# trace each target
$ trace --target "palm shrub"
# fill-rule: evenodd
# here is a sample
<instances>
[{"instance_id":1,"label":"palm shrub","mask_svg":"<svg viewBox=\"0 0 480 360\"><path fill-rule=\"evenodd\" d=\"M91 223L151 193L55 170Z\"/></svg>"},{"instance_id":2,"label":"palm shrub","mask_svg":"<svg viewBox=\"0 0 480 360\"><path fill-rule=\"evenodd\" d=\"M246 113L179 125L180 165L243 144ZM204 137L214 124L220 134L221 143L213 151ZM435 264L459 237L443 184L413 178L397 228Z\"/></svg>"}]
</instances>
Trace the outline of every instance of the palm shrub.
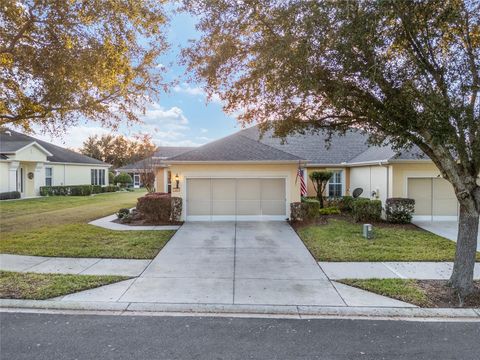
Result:
<instances>
[{"instance_id":1,"label":"palm shrub","mask_svg":"<svg viewBox=\"0 0 480 360\"><path fill-rule=\"evenodd\" d=\"M317 195L317 198L320 204L320 208L324 208L324 202L323 195L325 191L326 185L333 175L333 172L329 171L315 171L311 173L310 172L309 176L312 182Z\"/></svg>"}]
</instances>

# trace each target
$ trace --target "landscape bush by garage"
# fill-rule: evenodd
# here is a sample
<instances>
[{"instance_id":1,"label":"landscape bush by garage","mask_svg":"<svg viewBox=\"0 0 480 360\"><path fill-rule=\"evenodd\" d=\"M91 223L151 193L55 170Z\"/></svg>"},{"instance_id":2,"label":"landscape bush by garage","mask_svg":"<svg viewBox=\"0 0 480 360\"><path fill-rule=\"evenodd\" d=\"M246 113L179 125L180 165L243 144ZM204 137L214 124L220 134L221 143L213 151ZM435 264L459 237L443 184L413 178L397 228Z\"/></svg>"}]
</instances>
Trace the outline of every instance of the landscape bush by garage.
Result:
<instances>
[{"instance_id":1,"label":"landscape bush by garage","mask_svg":"<svg viewBox=\"0 0 480 360\"><path fill-rule=\"evenodd\" d=\"M171 197L171 195L167 193L150 193L138 199L136 210L141 214L142 218L151 223L166 223L179 221L182 207L182 199L177 197Z\"/></svg>"},{"instance_id":2,"label":"landscape bush by garage","mask_svg":"<svg viewBox=\"0 0 480 360\"><path fill-rule=\"evenodd\" d=\"M15 199L19 199L21 196L20 192L16 191L12 191L8 192L4 192L0 193L0 200L6 200Z\"/></svg>"},{"instance_id":3,"label":"landscape bush by garage","mask_svg":"<svg viewBox=\"0 0 480 360\"><path fill-rule=\"evenodd\" d=\"M121 189L117 186L113 185L109 185L107 186L101 187L101 191L102 193L115 192L120 190Z\"/></svg>"},{"instance_id":4,"label":"landscape bush by garage","mask_svg":"<svg viewBox=\"0 0 480 360\"><path fill-rule=\"evenodd\" d=\"M320 203L317 199L305 198L301 200L304 205L305 209L305 217L308 219L312 219L316 218L319 214L320 207Z\"/></svg>"},{"instance_id":5,"label":"landscape bush by garage","mask_svg":"<svg viewBox=\"0 0 480 360\"><path fill-rule=\"evenodd\" d=\"M380 200L373 200L362 198L357 198L353 203L352 212L355 222L373 222L380 221L381 217L382 208L382 204Z\"/></svg>"},{"instance_id":6,"label":"landscape bush by garage","mask_svg":"<svg viewBox=\"0 0 480 360\"><path fill-rule=\"evenodd\" d=\"M385 205L385 210L387 221L394 223L410 223L415 209L415 200L407 198L387 198Z\"/></svg>"}]
</instances>

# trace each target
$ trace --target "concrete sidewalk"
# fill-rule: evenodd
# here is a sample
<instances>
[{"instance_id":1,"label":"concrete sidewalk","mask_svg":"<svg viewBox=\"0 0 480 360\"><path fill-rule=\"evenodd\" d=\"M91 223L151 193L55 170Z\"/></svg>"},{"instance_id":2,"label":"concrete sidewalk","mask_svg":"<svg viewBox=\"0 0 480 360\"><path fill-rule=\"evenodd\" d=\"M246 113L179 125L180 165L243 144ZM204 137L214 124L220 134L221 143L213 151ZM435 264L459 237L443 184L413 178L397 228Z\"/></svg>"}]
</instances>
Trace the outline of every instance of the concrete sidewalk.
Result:
<instances>
[{"instance_id":1,"label":"concrete sidewalk","mask_svg":"<svg viewBox=\"0 0 480 360\"><path fill-rule=\"evenodd\" d=\"M25 272L46 273L80 274L87 275L115 275L136 277L140 275L151 262L151 260L117 259L89 258L44 257L36 256L26 256L20 255L0 254L0 270L7 271Z\"/></svg>"},{"instance_id":2,"label":"concrete sidewalk","mask_svg":"<svg viewBox=\"0 0 480 360\"><path fill-rule=\"evenodd\" d=\"M449 279L452 272L453 266L453 262L319 262L319 265L328 278L334 280L350 278L362 279L375 278L393 278L408 279L431 280L440 280ZM480 279L480 263L476 263L474 271L474 279Z\"/></svg>"},{"instance_id":3,"label":"concrete sidewalk","mask_svg":"<svg viewBox=\"0 0 480 360\"><path fill-rule=\"evenodd\" d=\"M134 226L117 223L113 222L118 217L114 214L89 222L89 224L111 230L122 231L139 231L152 230L156 231L167 230L177 230L181 227L178 225L169 225L147 226Z\"/></svg>"}]
</instances>

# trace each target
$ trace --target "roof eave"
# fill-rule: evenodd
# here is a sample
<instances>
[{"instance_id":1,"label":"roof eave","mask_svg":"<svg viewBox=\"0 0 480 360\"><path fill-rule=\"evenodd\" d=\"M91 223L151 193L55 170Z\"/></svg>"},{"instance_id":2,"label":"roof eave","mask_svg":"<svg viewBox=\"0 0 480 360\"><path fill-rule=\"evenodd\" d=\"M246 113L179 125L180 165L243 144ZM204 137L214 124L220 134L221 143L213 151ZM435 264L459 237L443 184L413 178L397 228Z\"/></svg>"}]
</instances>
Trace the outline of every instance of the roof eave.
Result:
<instances>
[{"instance_id":1,"label":"roof eave","mask_svg":"<svg viewBox=\"0 0 480 360\"><path fill-rule=\"evenodd\" d=\"M165 161L165 163L171 165L182 164L241 164L272 164L270 163L279 164L295 164L305 162L305 160L298 159L300 160L230 160L232 161L224 160L213 160L201 161L183 160L179 160Z\"/></svg>"}]
</instances>

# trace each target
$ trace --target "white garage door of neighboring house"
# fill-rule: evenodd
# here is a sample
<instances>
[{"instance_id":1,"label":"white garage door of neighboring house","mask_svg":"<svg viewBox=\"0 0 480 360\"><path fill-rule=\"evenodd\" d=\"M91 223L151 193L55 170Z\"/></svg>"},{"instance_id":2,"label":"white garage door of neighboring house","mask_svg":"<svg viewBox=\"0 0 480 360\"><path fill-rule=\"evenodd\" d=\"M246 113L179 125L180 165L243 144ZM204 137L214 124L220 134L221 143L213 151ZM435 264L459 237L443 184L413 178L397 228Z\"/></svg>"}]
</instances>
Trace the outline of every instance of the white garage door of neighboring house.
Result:
<instances>
[{"instance_id":1,"label":"white garage door of neighboring house","mask_svg":"<svg viewBox=\"0 0 480 360\"><path fill-rule=\"evenodd\" d=\"M187 178L186 220L195 221L226 220L286 220L286 183L284 178Z\"/></svg>"},{"instance_id":2,"label":"white garage door of neighboring house","mask_svg":"<svg viewBox=\"0 0 480 360\"><path fill-rule=\"evenodd\" d=\"M458 212L458 203L452 186L447 180L439 178L408 178L408 197L415 199L415 218L419 220L457 220Z\"/></svg>"}]
</instances>

